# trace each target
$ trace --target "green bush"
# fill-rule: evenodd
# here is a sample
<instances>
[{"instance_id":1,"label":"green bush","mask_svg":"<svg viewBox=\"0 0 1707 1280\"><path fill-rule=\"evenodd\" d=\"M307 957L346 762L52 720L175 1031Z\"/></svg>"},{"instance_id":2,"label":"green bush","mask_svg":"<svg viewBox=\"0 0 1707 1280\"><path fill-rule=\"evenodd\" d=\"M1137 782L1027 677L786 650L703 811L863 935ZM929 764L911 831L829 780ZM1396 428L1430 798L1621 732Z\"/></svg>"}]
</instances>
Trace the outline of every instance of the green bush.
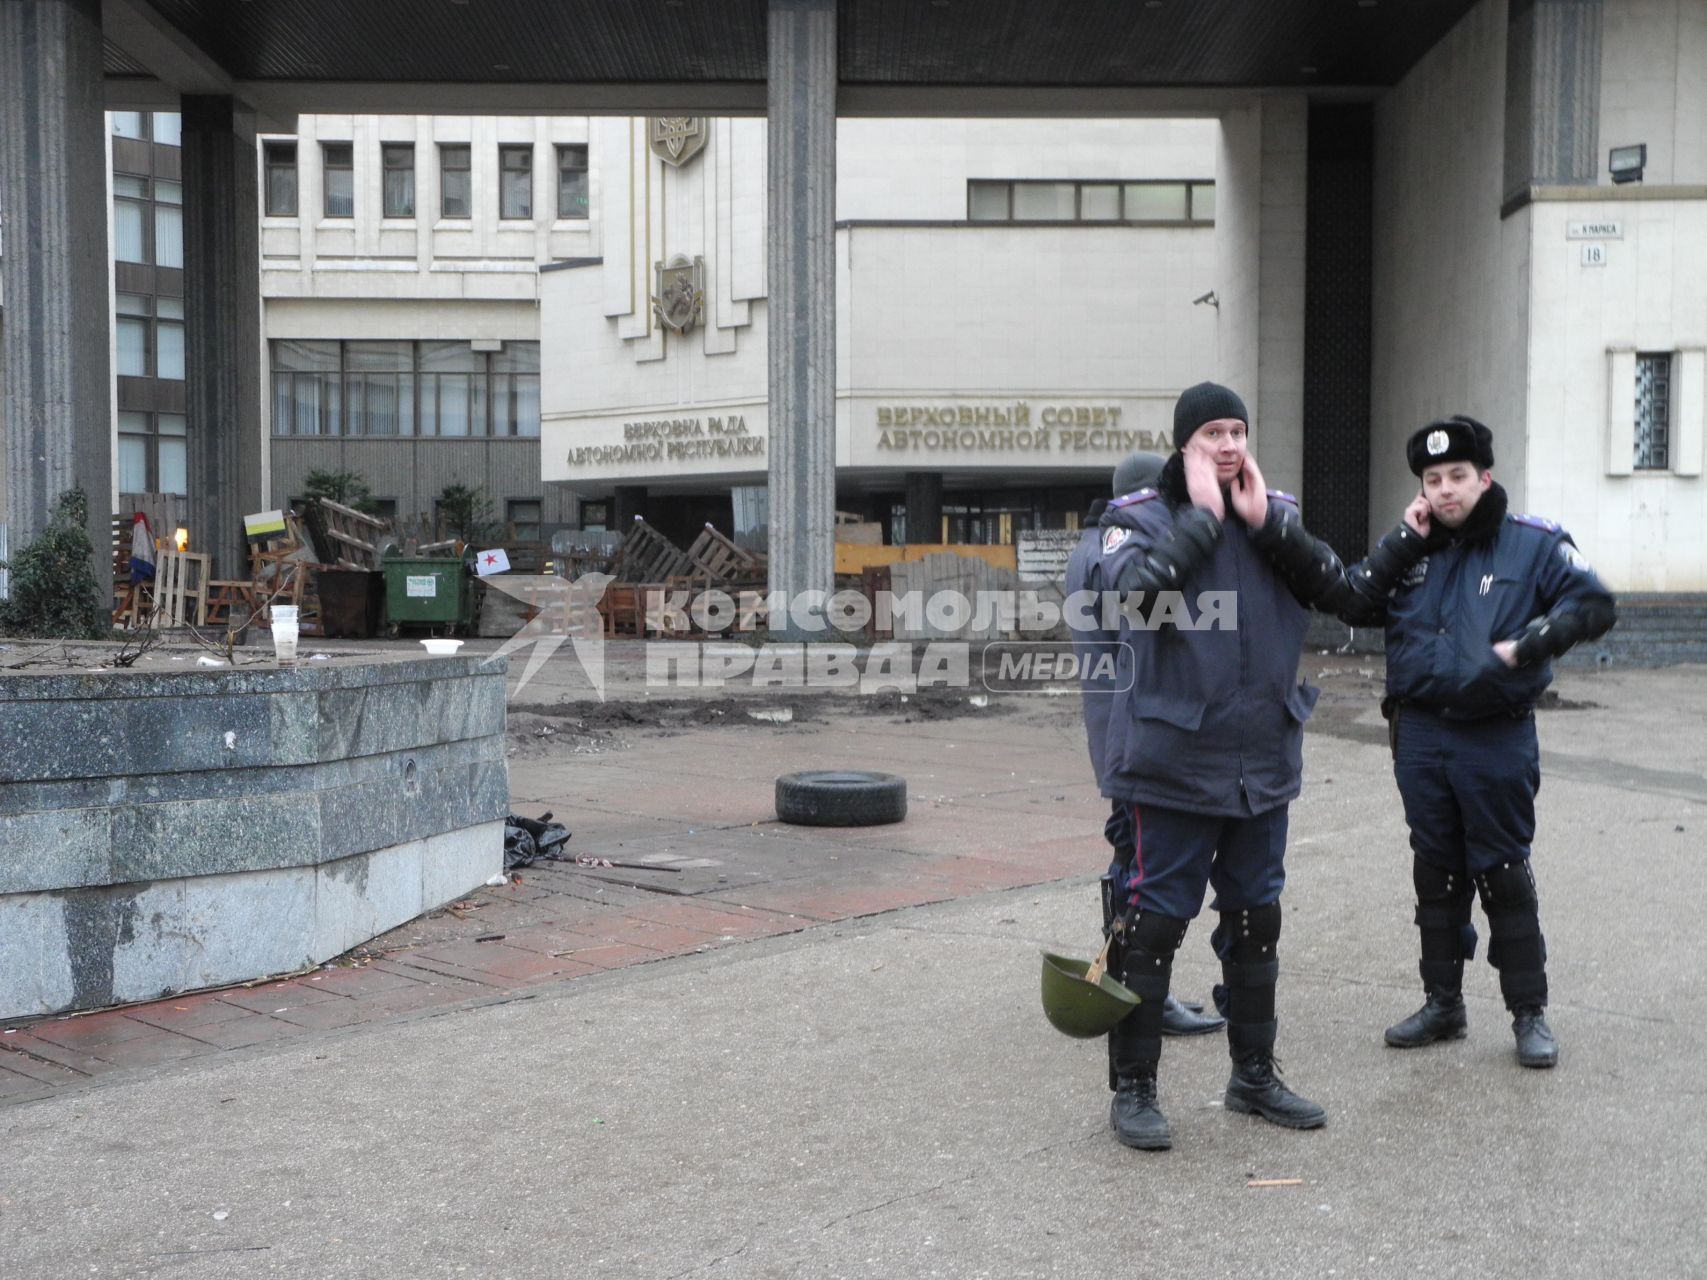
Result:
<instances>
[{"instance_id":1,"label":"green bush","mask_svg":"<svg viewBox=\"0 0 1707 1280\"><path fill-rule=\"evenodd\" d=\"M438 515L446 531L452 537L465 543L472 543L494 539L496 535L493 522L494 506L483 488L454 483L442 490L438 499Z\"/></svg>"},{"instance_id":2,"label":"green bush","mask_svg":"<svg viewBox=\"0 0 1707 1280\"><path fill-rule=\"evenodd\" d=\"M105 638L111 634L110 615L93 570L95 551L86 531L88 500L81 489L70 489L60 497L49 523L33 541L9 560L10 598L0 604L0 628L12 634L57 638Z\"/></svg>"},{"instance_id":3,"label":"green bush","mask_svg":"<svg viewBox=\"0 0 1707 1280\"><path fill-rule=\"evenodd\" d=\"M305 478L303 494L306 499L329 499L367 514L374 514L377 509L368 484L360 474L346 471L333 472L322 469L310 470Z\"/></svg>"}]
</instances>

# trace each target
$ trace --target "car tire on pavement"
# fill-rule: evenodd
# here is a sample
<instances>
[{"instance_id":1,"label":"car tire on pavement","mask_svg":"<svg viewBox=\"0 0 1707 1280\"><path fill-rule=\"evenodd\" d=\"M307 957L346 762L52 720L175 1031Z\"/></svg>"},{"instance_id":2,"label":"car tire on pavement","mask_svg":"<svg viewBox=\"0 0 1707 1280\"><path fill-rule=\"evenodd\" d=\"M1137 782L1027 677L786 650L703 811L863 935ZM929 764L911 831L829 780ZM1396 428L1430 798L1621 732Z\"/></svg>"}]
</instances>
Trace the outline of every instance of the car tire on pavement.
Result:
<instances>
[{"instance_id":1,"label":"car tire on pavement","mask_svg":"<svg viewBox=\"0 0 1707 1280\"><path fill-rule=\"evenodd\" d=\"M901 822L907 814L906 780L896 775L878 772L843 770L802 771L777 777L775 788L777 818L786 823L815 826L867 826Z\"/></svg>"}]
</instances>

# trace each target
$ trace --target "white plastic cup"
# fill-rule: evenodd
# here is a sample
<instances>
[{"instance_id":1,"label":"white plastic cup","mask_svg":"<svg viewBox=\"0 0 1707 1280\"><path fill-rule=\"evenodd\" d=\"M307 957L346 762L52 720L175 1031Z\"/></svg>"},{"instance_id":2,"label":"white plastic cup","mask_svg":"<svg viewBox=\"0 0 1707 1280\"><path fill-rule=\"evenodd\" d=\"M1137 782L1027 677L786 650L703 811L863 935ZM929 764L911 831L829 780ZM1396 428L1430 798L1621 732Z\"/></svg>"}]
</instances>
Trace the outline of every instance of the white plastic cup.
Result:
<instances>
[{"instance_id":1,"label":"white plastic cup","mask_svg":"<svg viewBox=\"0 0 1707 1280\"><path fill-rule=\"evenodd\" d=\"M294 627L299 623L300 606L288 606L272 605L270 609L271 620L276 624L281 622L288 623Z\"/></svg>"},{"instance_id":2,"label":"white plastic cup","mask_svg":"<svg viewBox=\"0 0 1707 1280\"><path fill-rule=\"evenodd\" d=\"M291 621L275 621L271 627L276 659L281 662L294 662L296 658L299 633L298 623Z\"/></svg>"}]
</instances>

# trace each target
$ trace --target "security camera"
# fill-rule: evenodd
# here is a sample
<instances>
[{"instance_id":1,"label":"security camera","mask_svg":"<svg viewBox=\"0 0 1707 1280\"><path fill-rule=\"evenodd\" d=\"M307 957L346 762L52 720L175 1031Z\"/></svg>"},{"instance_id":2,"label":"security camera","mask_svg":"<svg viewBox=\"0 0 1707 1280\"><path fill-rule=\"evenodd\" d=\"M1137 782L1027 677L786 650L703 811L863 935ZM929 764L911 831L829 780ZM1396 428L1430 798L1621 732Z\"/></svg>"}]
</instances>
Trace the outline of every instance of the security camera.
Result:
<instances>
[{"instance_id":1,"label":"security camera","mask_svg":"<svg viewBox=\"0 0 1707 1280\"><path fill-rule=\"evenodd\" d=\"M1218 308L1219 304L1217 295L1215 291L1211 290L1201 295L1193 300L1193 305L1200 305L1207 304Z\"/></svg>"}]
</instances>

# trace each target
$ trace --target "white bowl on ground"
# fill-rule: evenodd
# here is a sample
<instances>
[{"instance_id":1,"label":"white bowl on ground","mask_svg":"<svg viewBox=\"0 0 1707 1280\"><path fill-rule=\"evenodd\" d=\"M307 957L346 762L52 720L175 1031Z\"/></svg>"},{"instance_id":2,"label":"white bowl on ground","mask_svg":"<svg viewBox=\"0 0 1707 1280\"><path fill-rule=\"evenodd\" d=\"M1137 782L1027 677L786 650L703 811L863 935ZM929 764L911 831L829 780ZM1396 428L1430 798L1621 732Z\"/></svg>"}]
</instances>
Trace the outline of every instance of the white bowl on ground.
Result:
<instances>
[{"instance_id":1,"label":"white bowl on ground","mask_svg":"<svg viewBox=\"0 0 1707 1280\"><path fill-rule=\"evenodd\" d=\"M453 656L465 641L459 639L440 638L428 638L420 640L429 655L440 656Z\"/></svg>"}]
</instances>

